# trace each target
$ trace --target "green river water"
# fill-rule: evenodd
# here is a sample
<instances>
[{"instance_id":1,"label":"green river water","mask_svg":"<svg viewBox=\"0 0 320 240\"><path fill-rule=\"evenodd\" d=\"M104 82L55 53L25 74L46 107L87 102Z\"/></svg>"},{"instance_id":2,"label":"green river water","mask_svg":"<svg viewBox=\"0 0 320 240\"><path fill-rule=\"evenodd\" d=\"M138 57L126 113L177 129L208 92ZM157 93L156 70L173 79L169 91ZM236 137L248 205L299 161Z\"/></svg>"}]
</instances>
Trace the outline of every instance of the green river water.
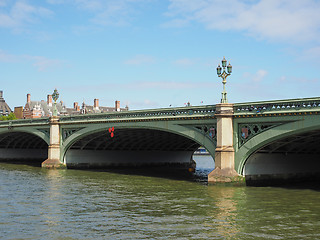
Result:
<instances>
[{"instance_id":1,"label":"green river water","mask_svg":"<svg viewBox=\"0 0 320 240\"><path fill-rule=\"evenodd\" d=\"M0 163L0 239L64 239L68 240L79 239L313 239L320 239L320 192L316 190L273 187L233 187L211 186L202 181L171 176L152 176L123 172L84 171L80 170L47 170L32 166L4 163Z\"/></svg>"}]
</instances>

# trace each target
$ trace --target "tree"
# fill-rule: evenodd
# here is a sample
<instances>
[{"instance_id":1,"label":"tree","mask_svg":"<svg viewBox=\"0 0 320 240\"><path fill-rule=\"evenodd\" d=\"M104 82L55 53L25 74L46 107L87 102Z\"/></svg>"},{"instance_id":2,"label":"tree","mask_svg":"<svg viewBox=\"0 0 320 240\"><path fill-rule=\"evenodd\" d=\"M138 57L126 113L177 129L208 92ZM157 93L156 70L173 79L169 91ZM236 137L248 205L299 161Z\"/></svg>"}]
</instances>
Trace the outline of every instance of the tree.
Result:
<instances>
[{"instance_id":1,"label":"tree","mask_svg":"<svg viewBox=\"0 0 320 240\"><path fill-rule=\"evenodd\" d=\"M0 121L4 121L13 120L17 119L14 113L12 112L7 116L0 116Z\"/></svg>"}]
</instances>

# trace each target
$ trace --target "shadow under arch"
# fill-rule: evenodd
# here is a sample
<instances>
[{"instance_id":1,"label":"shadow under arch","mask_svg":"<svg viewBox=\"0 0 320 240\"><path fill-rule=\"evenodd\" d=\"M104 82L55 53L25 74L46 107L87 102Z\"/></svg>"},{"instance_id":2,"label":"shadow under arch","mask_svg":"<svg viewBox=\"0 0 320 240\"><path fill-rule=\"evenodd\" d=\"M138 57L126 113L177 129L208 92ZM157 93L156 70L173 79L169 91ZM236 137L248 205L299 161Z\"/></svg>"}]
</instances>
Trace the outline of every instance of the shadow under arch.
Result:
<instances>
[{"instance_id":1,"label":"shadow under arch","mask_svg":"<svg viewBox=\"0 0 320 240\"><path fill-rule=\"evenodd\" d=\"M41 166L41 162L48 158L48 142L49 140L43 132L34 133L29 131L19 130L9 130L7 131L0 131L0 161L4 162L17 163L21 163L36 166Z\"/></svg>"},{"instance_id":2,"label":"shadow under arch","mask_svg":"<svg viewBox=\"0 0 320 240\"><path fill-rule=\"evenodd\" d=\"M178 125L164 124L137 123L131 126L118 124L114 124L115 132L114 130L115 137L112 139L107 131L111 124L106 124L103 126L90 126L76 132L63 143L63 149L62 154L64 161L68 167L70 156L70 151L81 150L85 152L84 150L99 151L101 153L104 151L109 151L109 153L117 151L118 158L120 153L126 151L131 156L137 158L134 154L138 152L146 152L146 154L152 154L168 158L169 154L175 158L183 152L188 154L182 157L191 159L192 153L200 147L198 146L203 146L207 149L209 153L214 154L215 147L212 141L208 137L203 135L200 131L183 126Z\"/></svg>"},{"instance_id":3,"label":"shadow under arch","mask_svg":"<svg viewBox=\"0 0 320 240\"><path fill-rule=\"evenodd\" d=\"M246 180L265 179L271 183L274 179L276 184L291 180L298 181L311 178L315 179L319 178L320 168L320 152L318 146L320 139L320 124L315 117L309 117L298 121L286 123L270 129L254 137L241 146L236 153L236 164L238 173L246 175Z\"/></svg>"}]
</instances>

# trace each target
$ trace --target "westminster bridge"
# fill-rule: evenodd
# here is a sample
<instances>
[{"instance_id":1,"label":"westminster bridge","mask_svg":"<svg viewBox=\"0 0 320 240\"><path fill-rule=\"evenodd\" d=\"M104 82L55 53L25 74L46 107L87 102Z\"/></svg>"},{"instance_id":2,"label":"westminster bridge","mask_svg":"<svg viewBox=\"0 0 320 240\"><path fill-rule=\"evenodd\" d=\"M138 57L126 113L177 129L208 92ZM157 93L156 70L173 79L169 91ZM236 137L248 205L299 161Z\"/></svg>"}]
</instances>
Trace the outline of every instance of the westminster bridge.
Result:
<instances>
[{"instance_id":1,"label":"westminster bridge","mask_svg":"<svg viewBox=\"0 0 320 240\"><path fill-rule=\"evenodd\" d=\"M229 104L223 103L213 105L155 109L80 115L75 115L35 119L25 119L0 122L0 160L23 159L27 160L38 159L43 160L42 167L51 168L93 168L130 166L134 167L145 166L163 166L187 169L193 166L192 155L202 145L215 160L215 169L208 175L208 182L215 182L241 181L244 175L246 179L273 178L293 178L300 176L320 175L320 98L295 99Z\"/></svg>"}]
</instances>

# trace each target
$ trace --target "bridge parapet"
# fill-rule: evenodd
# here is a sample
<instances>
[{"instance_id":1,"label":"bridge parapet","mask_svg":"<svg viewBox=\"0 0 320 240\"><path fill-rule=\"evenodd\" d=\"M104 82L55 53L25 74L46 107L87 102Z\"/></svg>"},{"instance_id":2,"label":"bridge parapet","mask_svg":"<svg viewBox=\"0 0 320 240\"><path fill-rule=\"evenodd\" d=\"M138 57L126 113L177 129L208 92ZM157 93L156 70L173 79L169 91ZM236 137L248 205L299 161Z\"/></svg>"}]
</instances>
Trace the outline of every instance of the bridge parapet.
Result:
<instances>
[{"instance_id":1,"label":"bridge parapet","mask_svg":"<svg viewBox=\"0 0 320 240\"><path fill-rule=\"evenodd\" d=\"M208 116L213 117L215 114L215 105L210 105L208 106L182 107L178 108L149 109L147 110L138 110L118 112L111 112L95 114L75 115L67 116L63 116L59 119L61 123L68 122L82 121L107 120L119 120L142 119L157 119L168 118L191 117L197 117L195 116L203 117Z\"/></svg>"},{"instance_id":2,"label":"bridge parapet","mask_svg":"<svg viewBox=\"0 0 320 240\"><path fill-rule=\"evenodd\" d=\"M250 115L261 114L278 113L311 112L320 112L320 98L318 97L316 98L310 98L292 99L273 101L250 102L246 103L240 103L234 104L234 116L243 115Z\"/></svg>"},{"instance_id":3,"label":"bridge parapet","mask_svg":"<svg viewBox=\"0 0 320 240\"><path fill-rule=\"evenodd\" d=\"M36 119L21 119L5 121L0 121L0 127L14 126L18 126L35 125L48 125L49 123L49 118L38 118Z\"/></svg>"}]
</instances>

